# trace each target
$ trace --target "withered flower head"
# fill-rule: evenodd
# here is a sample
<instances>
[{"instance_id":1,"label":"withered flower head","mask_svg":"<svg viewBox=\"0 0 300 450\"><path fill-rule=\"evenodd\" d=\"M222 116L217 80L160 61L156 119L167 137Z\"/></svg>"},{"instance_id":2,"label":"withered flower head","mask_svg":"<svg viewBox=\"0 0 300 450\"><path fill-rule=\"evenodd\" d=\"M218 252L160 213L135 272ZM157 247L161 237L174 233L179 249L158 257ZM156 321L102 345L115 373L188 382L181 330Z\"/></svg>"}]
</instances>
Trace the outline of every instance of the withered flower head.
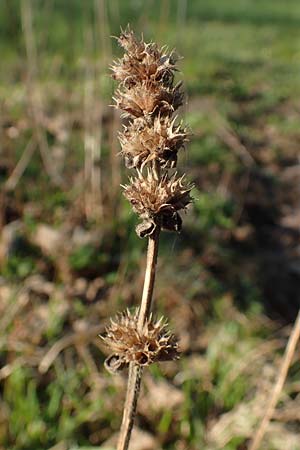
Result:
<instances>
[{"instance_id":1,"label":"withered flower head","mask_svg":"<svg viewBox=\"0 0 300 450\"><path fill-rule=\"evenodd\" d=\"M123 57L112 64L111 69L113 72L113 78L123 83L126 87L131 87L140 82L147 80L161 83L168 87L172 86L174 75L173 75L176 70L176 62L178 58L173 52L169 53L165 47L160 48L154 43L145 43L142 39L138 41L131 30L128 28L123 31L118 39L118 43L122 46L126 53Z\"/></svg>"},{"instance_id":2,"label":"withered flower head","mask_svg":"<svg viewBox=\"0 0 300 450\"><path fill-rule=\"evenodd\" d=\"M118 89L114 98L116 104L115 106L125 112L124 116L133 116L134 118L157 114L164 115L172 115L172 113L182 105L183 99L183 94L181 90L181 83L179 83L174 87L166 87L159 83L146 80L137 82L129 89Z\"/></svg>"},{"instance_id":3,"label":"withered flower head","mask_svg":"<svg viewBox=\"0 0 300 450\"><path fill-rule=\"evenodd\" d=\"M112 353L106 360L105 366L110 372L115 372L125 367L131 362L133 362L141 366L147 366L155 362L177 359L179 355L178 350L178 344L175 336L168 331L166 321L162 318L155 322L151 316L145 323L141 331L138 328L138 309L133 313L127 311L119 315L115 321L111 319L111 323L106 330L106 335L102 337L107 346L111 349Z\"/></svg>"},{"instance_id":4,"label":"withered flower head","mask_svg":"<svg viewBox=\"0 0 300 450\"><path fill-rule=\"evenodd\" d=\"M180 82L175 86L173 85L177 58L173 52L168 53L165 48L159 48L155 43L145 43L142 38L139 42L128 27L121 35L118 41L125 51L124 57L116 61L111 67L113 74L111 76L119 82L119 88L116 92L114 99L116 107L124 111L126 116L133 118L162 115L171 115L183 103L183 95Z\"/></svg>"},{"instance_id":5,"label":"withered flower head","mask_svg":"<svg viewBox=\"0 0 300 450\"><path fill-rule=\"evenodd\" d=\"M176 173L170 177L166 173L161 179L156 179L155 175L152 171L148 170L146 177L138 170L138 177L130 179L130 184L123 186L125 196L130 202L134 210L140 217L144 221L135 229L140 237L151 235L157 225L164 229L177 232L181 231L181 219L177 211L186 208L191 201L190 193L193 186L184 184L184 176L178 178Z\"/></svg>"},{"instance_id":6,"label":"withered flower head","mask_svg":"<svg viewBox=\"0 0 300 450\"><path fill-rule=\"evenodd\" d=\"M157 160L162 168L171 168L176 166L177 160L177 151L182 148L187 140L187 130L179 125L175 125L176 118L172 120L169 116L163 117L159 116L154 119L153 123L143 119L137 119L128 126L124 127L124 131L120 133L119 138L122 149L121 153L125 159L125 163L128 168L138 168L142 167L150 161Z\"/></svg>"}]
</instances>

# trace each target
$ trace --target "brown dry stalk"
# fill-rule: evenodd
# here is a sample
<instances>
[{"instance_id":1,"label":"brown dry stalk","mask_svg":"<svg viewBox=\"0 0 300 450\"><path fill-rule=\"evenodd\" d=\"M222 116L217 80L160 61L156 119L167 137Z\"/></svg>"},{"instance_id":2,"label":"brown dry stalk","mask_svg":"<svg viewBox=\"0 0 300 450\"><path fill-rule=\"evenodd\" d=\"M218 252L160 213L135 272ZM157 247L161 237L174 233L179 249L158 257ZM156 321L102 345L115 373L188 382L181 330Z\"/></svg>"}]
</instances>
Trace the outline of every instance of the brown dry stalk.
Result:
<instances>
[{"instance_id":1,"label":"brown dry stalk","mask_svg":"<svg viewBox=\"0 0 300 450\"><path fill-rule=\"evenodd\" d=\"M129 370L127 389L125 404L124 405L123 416L118 443L117 450L126 450L128 449L135 416L136 412L138 396L139 396L143 368L135 363L130 363Z\"/></svg>"},{"instance_id":2,"label":"brown dry stalk","mask_svg":"<svg viewBox=\"0 0 300 450\"><path fill-rule=\"evenodd\" d=\"M117 450L127 450L128 448L136 410L142 375L142 367L132 362L129 367L129 373L126 398L125 402L119 440ZM156 270L157 257L158 253L159 237L160 230L157 228L154 234L148 238L148 243L147 258L144 282L143 293L139 312L138 323L138 329L141 331L150 314Z\"/></svg>"},{"instance_id":3,"label":"brown dry stalk","mask_svg":"<svg viewBox=\"0 0 300 450\"><path fill-rule=\"evenodd\" d=\"M251 443L250 442L249 450L258 450L260 446L270 421L273 415L287 376L289 368L291 364L296 348L298 342L300 337L300 309L298 314L291 333L288 342L282 362L278 376L277 380L267 406L266 411L263 417Z\"/></svg>"},{"instance_id":4,"label":"brown dry stalk","mask_svg":"<svg viewBox=\"0 0 300 450\"><path fill-rule=\"evenodd\" d=\"M96 92L96 82L97 76L96 69L91 61L91 55L95 45L92 31L89 27L85 35L85 44L87 57L85 67L84 100L84 156L85 160L84 167L85 210L87 219L91 219L100 220L103 216L102 174L101 167L102 127L102 109L101 100L97 103L95 102Z\"/></svg>"},{"instance_id":5,"label":"brown dry stalk","mask_svg":"<svg viewBox=\"0 0 300 450\"><path fill-rule=\"evenodd\" d=\"M102 332L104 327L100 324L92 327L90 329L80 332L76 332L65 336L59 340L54 343L52 347L48 350L41 360L38 367L39 372L43 374L47 372L59 354L66 348L73 345L78 345L87 343L93 339L96 335Z\"/></svg>"},{"instance_id":6,"label":"brown dry stalk","mask_svg":"<svg viewBox=\"0 0 300 450\"><path fill-rule=\"evenodd\" d=\"M23 152L21 157L9 177L5 183L5 189L13 191L16 187L23 174L29 163L36 149L36 145L35 141L31 138L28 142Z\"/></svg>"},{"instance_id":7,"label":"brown dry stalk","mask_svg":"<svg viewBox=\"0 0 300 450\"><path fill-rule=\"evenodd\" d=\"M37 73L37 53L36 44L33 27L33 10L31 0L22 0L21 5L21 21L24 34L25 45L27 61L27 78L26 82L27 86L27 92L29 107L29 111L32 121L35 141L38 145L42 160L46 171L53 183L59 185L62 183L62 179L60 175L57 171L52 160L48 143L42 126L43 118L43 109L41 92L38 86ZM30 159L29 156L31 156L29 150L27 150L27 155L24 156L22 165L24 161L28 163Z\"/></svg>"},{"instance_id":8,"label":"brown dry stalk","mask_svg":"<svg viewBox=\"0 0 300 450\"><path fill-rule=\"evenodd\" d=\"M143 291L138 320L138 327L141 332L146 320L149 316L150 312L155 279L156 268L158 252L160 230L158 226L154 233L149 237L148 242L147 258Z\"/></svg>"}]
</instances>

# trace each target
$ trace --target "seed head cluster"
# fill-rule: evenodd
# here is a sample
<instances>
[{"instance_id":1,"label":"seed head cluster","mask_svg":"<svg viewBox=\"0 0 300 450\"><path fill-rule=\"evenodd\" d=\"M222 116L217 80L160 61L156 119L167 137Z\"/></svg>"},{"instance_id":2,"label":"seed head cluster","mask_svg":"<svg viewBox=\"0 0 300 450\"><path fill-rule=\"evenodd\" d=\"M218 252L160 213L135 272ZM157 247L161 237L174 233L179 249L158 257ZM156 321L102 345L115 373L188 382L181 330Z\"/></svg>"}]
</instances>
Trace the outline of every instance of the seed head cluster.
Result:
<instances>
[{"instance_id":1,"label":"seed head cluster","mask_svg":"<svg viewBox=\"0 0 300 450\"><path fill-rule=\"evenodd\" d=\"M191 202L191 191L193 186L186 182L185 176L179 176L173 169L177 167L178 154L185 146L188 139L188 132L186 127L178 121L175 112L183 103L182 83L175 84L174 79L178 58L174 52L170 52L164 47L160 48L154 43L145 43L143 39L138 40L128 27L118 38L118 42L124 51L123 57L114 62L111 67L113 77L119 84L114 97L115 107L122 110L125 123L119 135L122 156L127 168L132 169L136 172L123 187L125 196L141 220L135 229L139 237L153 237L153 233L160 230L180 232L182 225L180 211L184 211ZM126 367L131 363L140 366L146 366L155 362L176 359L178 355L178 345L175 337L167 329L167 323L162 319L155 321L151 316L142 320L145 325L140 326L139 309L133 313L127 311L119 315L116 320L112 320L103 339L112 352L105 362L106 369L114 373Z\"/></svg>"},{"instance_id":2,"label":"seed head cluster","mask_svg":"<svg viewBox=\"0 0 300 450\"><path fill-rule=\"evenodd\" d=\"M153 229L157 226L170 231L181 231L181 219L177 211L184 210L191 201L190 193L192 186L184 183L184 176L178 177L176 173L170 176L166 173L159 179L156 179L154 171L148 170L145 176L138 170L138 176L130 179L130 184L124 186L124 195L130 202L134 211L143 219L142 225L152 224ZM140 236L139 229L137 226L137 231Z\"/></svg>"},{"instance_id":3,"label":"seed head cluster","mask_svg":"<svg viewBox=\"0 0 300 450\"><path fill-rule=\"evenodd\" d=\"M160 48L154 43L145 43L143 39L138 40L128 27L117 40L124 51L123 57L114 62L111 67L113 78L120 83L114 98L115 106L123 111L127 122L119 136L121 147L121 154L124 158L126 168L137 169L137 176L130 178L130 183L124 186L124 195L130 202L134 210L143 221L136 228L137 234L141 237L149 236L157 226L166 230L179 232L181 228L181 218L178 212L185 208L191 201L190 193L192 186L186 184L183 177L179 177L175 174L169 176L168 171L175 168L177 164L178 152L185 147L188 137L187 128L177 121L173 114L183 102L183 94L180 82L174 86L174 75L177 70L177 65L178 58L174 52L170 52L164 47Z\"/></svg>"},{"instance_id":4,"label":"seed head cluster","mask_svg":"<svg viewBox=\"0 0 300 450\"><path fill-rule=\"evenodd\" d=\"M175 336L168 331L166 321L162 318L156 321L151 317L146 321L141 330L138 329L138 317L139 309L132 313L128 310L118 316L116 320L112 320L109 326L106 330L106 334L103 339L107 346L111 349L112 353L106 360L105 365L108 370L112 372L116 372L127 366L131 361L141 366L147 366L155 362L171 360L178 358L178 345Z\"/></svg>"},{"instance_id":5,"label":"seed head cluster","mask_svg":"<svg viewBox=\"0 0 300 450\"><path fill-rule=\"evenodd\" d=\"M122 149L121 153L124 157L127 168L141 168L152 161L157 160L161 168L166 169L176 167L177 161L177 153L184 145L187 140L187 130L180 125L175 124L176 120L166 116L164 117L154 117L153 121L143 119L137 119L131 122L129 126L125 126L123 131L119 136Z\"/></svg>"},{"instance_id":6,"label":"seed head cluster","mask_svg":"<svg viewBox=\"0 0 300 450\"><path fill-rule=\"evenodd\" d=\"M174 51L169 53L165 47L160 48L154 43L146 43L142 40L137 40L133 32L128 28L118 38L119 45L124 49L125 53L123 57L112 64L111 68L113 72L113 78L127 87L141 86L143 83L152 84L154 88L160 86L162 91L176 91L181 99L183 99L183 95L180 89L181 85L173 86L174 78L174 73L177 69L176 65L178 58Z\"/></svg>"}]
</instances>

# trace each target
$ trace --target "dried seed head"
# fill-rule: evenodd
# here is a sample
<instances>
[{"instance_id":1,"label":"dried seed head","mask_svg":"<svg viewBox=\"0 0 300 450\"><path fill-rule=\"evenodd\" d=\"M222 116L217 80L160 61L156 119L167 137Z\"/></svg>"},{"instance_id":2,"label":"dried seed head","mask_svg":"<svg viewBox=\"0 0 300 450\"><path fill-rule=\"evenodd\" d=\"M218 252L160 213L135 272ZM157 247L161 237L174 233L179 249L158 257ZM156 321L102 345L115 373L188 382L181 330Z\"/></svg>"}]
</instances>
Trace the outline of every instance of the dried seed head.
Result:
<instances>
[{"instance_id":1,"label":"dried seed head","mask_svg":"<svg viewBox=\"0 0 300 450\"><path fill-rule=\"evenodd\" d=\"M142 117L152 115L171 115L183 103L183 93L181 89L181 83L173 86L177 58L173 52L168 53L165 48L160 48L154 43L145 43L142 38L139 42L128 27L121 35L118 41L125 51L123 58L115 61L111 67L113 74L113 78L120 82L119 88L116 92L115 99L116 107L124 111L126 116L134 118Z\"/></svg>"},{"instance_id":2,"label":"dried seed head","mask_svg":"<svg viewBox=\"0 0 300 450\"><path fill-rule=\"evenodd\" d=\"M116 104L115 106L125 112L124 116L133 116L134 118L152 115L171 115L183 102L183 93L181 90L181 82L174 87L166 87L162 84L145 80L147 81L137 82L134 86L129 89L125 88L118 89L114 98Z\"/></svg>"},{"instance_id":3,"label":"dried seed head","mask_svg":"<svg viewBox=\"0 0 300 450\"><path fill-rule=\"evenodd\" d=\"M157 180L152 171L148 170L146 177L138 170L138 177L130 179L130 184L124 186L124 195L130 202L134 210L144 221L145 226L149 225L149 232L142 235L136 230L140 237L147 236L152 233L156 225L171 231L181 231L181 219L178 213L181 209L185 209L192 199L190 195L193 185L184 185L184 176L177 178L177 173L170 177L166 173L161 179ZM152 223L154 227L151 232L150 224Z\"/></svg>"},{"instance_id":4,"label":"dried seed head","mask_svg":"<svg viewBox=\"0 0 300 450\"><path fill-rule=\"evenodd\" d=\"M167 116L165 117L157 116L152 123L143 118L134 120L119 136L122 149L121 153L125 159L125 163L128 168L139 168L147 163L156 159L162 168L172 168L176 166L177 160L177 151L182 148L187 140L187 130L179 125L175 125L175 120Z\"/></svg>"},{"instance_id":5,"label":"dried seed head","mask_svg":"<svg viewBox=\"0 0 300 450\"><path fill-rule=\"evenodd\" d=\"M148 80L161 83L168 87L172 86L174 75L173 75L176 70L176 64L177 58L174 52L168 53L165 47L160 49L155 43L145 43L142 38L139 42L128 27L120 36L118 41L125 51L123 58L116 61L112 64L111 69L113 72L113 78L124 84L127 87L131 87L138 83Z\"/></svg>"},{"instance_id":6,"label":"dried seed head","mask_svg":"<svg viewBox=\"0 0 300 450\"><path fill-rule=\"evenodd\" d=\"M141 366L147 366L155 362L177 359L179 355L178 350L178 344L175 336L167 330L167 323L162 318L155 322L151 316L143 326L142 330L138 330L138 309L133 314L127 311L119 315L115 321L111 320L110 326L106 330L106 335L102 337L107 346L112 350L112 354L106 360L106 368L112 372L120 370L131 362L133 362Z\"/></svg>"}]
</instances>

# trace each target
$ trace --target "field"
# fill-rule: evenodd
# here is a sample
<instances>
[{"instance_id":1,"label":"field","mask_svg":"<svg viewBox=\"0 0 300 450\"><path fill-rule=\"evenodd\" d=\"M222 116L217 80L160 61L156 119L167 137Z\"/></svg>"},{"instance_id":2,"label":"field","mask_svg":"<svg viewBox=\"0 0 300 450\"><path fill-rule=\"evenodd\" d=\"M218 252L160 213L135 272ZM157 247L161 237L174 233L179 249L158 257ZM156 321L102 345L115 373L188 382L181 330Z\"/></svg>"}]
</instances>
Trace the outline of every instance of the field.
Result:
<instances>
[{"instance_id":1,"label":"field","mask_svg":"<svg viewBox=\"0 0 300 450\"><path fill-rule=\"evenodd\" d=\"M174 49L182 56L178 80L183 79L187 98L179 114L191 130L191 139L180 159L179 171L195 184L193 205L184 216L181 234L162 233L155 291L155 313L167 317L180 342L181 360L155 364L145 372L131 450L247 450L265 410L300 303L300 157L300 4L298 0L146 0L1 0L0 6L0 270L0 450L113 450L121 419L126 386L126 374L110 375L102 365L108 353L98 334L103 332L110 316L138 304L142 289L146 242L135 235L136 220L119 186L126 181L129 172L123 167L117 135L123 124L118 111L110 107L115 85L110 76L109 64L122 54L115 37L128 23L138 35ZM300 450L300 366L298 345L277 405L260 448L266 450Z\"/></svg>"}]
</instances>

